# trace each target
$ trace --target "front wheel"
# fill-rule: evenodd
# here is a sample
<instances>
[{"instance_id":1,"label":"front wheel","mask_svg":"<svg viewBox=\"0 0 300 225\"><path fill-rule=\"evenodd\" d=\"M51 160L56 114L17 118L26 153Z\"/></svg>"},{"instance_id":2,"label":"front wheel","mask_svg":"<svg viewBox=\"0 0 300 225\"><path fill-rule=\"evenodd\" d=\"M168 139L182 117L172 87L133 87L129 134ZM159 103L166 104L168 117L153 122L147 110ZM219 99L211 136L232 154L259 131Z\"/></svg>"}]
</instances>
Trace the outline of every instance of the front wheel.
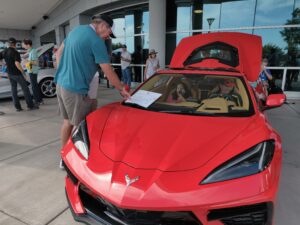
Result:
<instances>
[{"instance_id":1,"label":"front wheel","mask_svg":"<svg viewBox=\"0 0 300 225\"><path fill-rule=\"evenodd\" d=\"M43 97L48 98L52 98L56 96L56 84L54 82L54 78L46 78L42 80L41 80L39 84L39 89Z\"/></svg>"}]
</instances>

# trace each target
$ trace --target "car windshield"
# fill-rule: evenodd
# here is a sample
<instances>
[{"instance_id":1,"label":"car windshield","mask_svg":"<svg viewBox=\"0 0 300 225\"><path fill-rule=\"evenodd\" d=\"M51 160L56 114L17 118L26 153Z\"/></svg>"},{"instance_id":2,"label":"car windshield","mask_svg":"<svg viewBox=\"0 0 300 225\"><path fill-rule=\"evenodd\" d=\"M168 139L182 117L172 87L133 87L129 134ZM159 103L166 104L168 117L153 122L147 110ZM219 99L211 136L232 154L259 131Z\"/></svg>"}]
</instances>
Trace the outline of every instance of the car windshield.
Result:
<instances>
[{"instance_id":1,"label":"car windshield","mask_svg":"<svg viewBox=\"0 0 300 225\"><path fill-rule=\"evenodd\" d=\"M137 104L125 102L123 104L128 106L140 108L153 111L169 113L195 115L222 116L249 116L253 114L253 108L252 103L249 97L249 93L242 77L223 75L178 74L159 74L154 76L143 84L139 90L135 94L139 92L155 94L159 96L155 101L147 107L143 107Z\"/></svg>"}]
</instances>

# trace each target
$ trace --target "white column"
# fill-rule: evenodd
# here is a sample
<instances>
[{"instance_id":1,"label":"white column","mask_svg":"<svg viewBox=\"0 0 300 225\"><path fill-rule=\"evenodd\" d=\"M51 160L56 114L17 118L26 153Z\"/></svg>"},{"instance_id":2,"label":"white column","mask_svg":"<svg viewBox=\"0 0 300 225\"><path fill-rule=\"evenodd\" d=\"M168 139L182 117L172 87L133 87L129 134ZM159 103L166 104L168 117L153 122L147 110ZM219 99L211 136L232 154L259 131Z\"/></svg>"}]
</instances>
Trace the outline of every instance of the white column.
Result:
<instances>
[{"instance_id":1,"label":"white column","mask_svg":"<svg viewBox=\"0 0 300 225\"><path fill-rule=\"evenodd\" d=\"M80 24L82 25L86 24L90 24L91 22L91 17L89 16L84 15L80 15Z\"/></svg>"},{"instance_id":2,"label":"white column","mask_svg":"<svg viewBox=\"0 0 300 225\"><path fill-rule=\"evenodd\" d=\"M62 26L59 26L55 28L56 43L58 47L59 45L60 47L61 42L62 43L64 39L64 30Z\"/></svg>"},{"instance_id":3,"label":"white column","mask_svg":"<svg viewBox=\"0 0 300 225\"><path fill-rule=\"evenodd\" d=\"M154 49L158 52L158 56L160 60L160 64L162 68L165 67L165 54L166 26L166 0L149 0L149 50Z\"/></svg>"},{"instance_id":4,"label":"white column","mask_svg":"<svg viewBox=\"0 0 300 225\"><path fill-rule=\"evenodd\" d=\"M82 15L78 15L74 17L69 21L70 26L70 30L72 30L74 27L85 24L89 24L91 22L91 18L88 16Z\"/></svg>"},{"instance_id":5,"label":"white column","mask_svg":"<svg viewBox=\"0 0 300 225\"><path fill-rule=\"evenodd\" d=\"M70 30L70 31L74 29L72 28L74 28L80 25L80 15L78 15L69 20Z\"/></svg>"}]
</instances>

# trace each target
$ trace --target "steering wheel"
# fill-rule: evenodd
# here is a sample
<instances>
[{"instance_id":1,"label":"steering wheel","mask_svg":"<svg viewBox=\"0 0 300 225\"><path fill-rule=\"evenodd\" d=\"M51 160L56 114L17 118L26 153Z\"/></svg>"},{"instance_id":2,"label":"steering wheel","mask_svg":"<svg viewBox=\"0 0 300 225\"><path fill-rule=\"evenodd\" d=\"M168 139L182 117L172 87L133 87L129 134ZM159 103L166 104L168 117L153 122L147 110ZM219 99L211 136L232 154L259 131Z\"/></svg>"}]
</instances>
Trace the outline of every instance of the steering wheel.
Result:
<instances>
[{"instance_id":1,"label":"steering wheel","mask_svg":"<svg viewBox=\"0 0 300 225\"><path fill-rule=\"evenodd\" d=\"M218 93L213 93L208 97L209 99L218 97L223 98L228 101L231 101L235 103L237 107L242 105L242 100L241 96L237 93L228 94Z\"/></svg>"}]
</instances>

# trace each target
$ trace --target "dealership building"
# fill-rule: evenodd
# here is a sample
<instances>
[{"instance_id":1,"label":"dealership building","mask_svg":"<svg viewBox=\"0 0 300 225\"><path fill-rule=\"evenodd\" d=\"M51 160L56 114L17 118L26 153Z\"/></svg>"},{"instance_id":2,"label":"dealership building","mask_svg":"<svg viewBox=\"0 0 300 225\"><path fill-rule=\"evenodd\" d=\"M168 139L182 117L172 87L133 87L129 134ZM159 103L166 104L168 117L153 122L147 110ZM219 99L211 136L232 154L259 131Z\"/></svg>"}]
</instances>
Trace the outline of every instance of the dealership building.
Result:
<instances>
[{"instance_id":1,"label":"dealership building","mask_svg":"<svg viewBox=\"0 0 300 225\"><path fill-rule=\"evenodd\" d=\"M0 48L3 48L7 39L12 35L20 41L26 38L31 38L36 46L48 43L59 45L73 28L81 24L88 24L93 15L102 14L110 15L114 20L117 39L107 41L107 47L112 56L117 54L122 44L126 44L129 52L133 55L133 80L138 83L142 81L142 73L149 49L157 50L161 66L168 66L175 48L182 38L193 35L210 32L240 32L258 35L262 37L263 45L263 56L269 59L269 65L274 76L276 84L282 87L289 98L300 98L300 78L299 74L300 58L300 0L47 0L37 2L35 7L39 8L39 4L51 4L50 10L44 12L39 21L24 27L16 26L24 18L12 15L5 15L5 6L0 8ZM15 26L6 27L5 19L15 20ZM112 63L117 67L118 60L114 59ZM24 7L20 5L20 10Z\"/></svg>"}]
</instances>

